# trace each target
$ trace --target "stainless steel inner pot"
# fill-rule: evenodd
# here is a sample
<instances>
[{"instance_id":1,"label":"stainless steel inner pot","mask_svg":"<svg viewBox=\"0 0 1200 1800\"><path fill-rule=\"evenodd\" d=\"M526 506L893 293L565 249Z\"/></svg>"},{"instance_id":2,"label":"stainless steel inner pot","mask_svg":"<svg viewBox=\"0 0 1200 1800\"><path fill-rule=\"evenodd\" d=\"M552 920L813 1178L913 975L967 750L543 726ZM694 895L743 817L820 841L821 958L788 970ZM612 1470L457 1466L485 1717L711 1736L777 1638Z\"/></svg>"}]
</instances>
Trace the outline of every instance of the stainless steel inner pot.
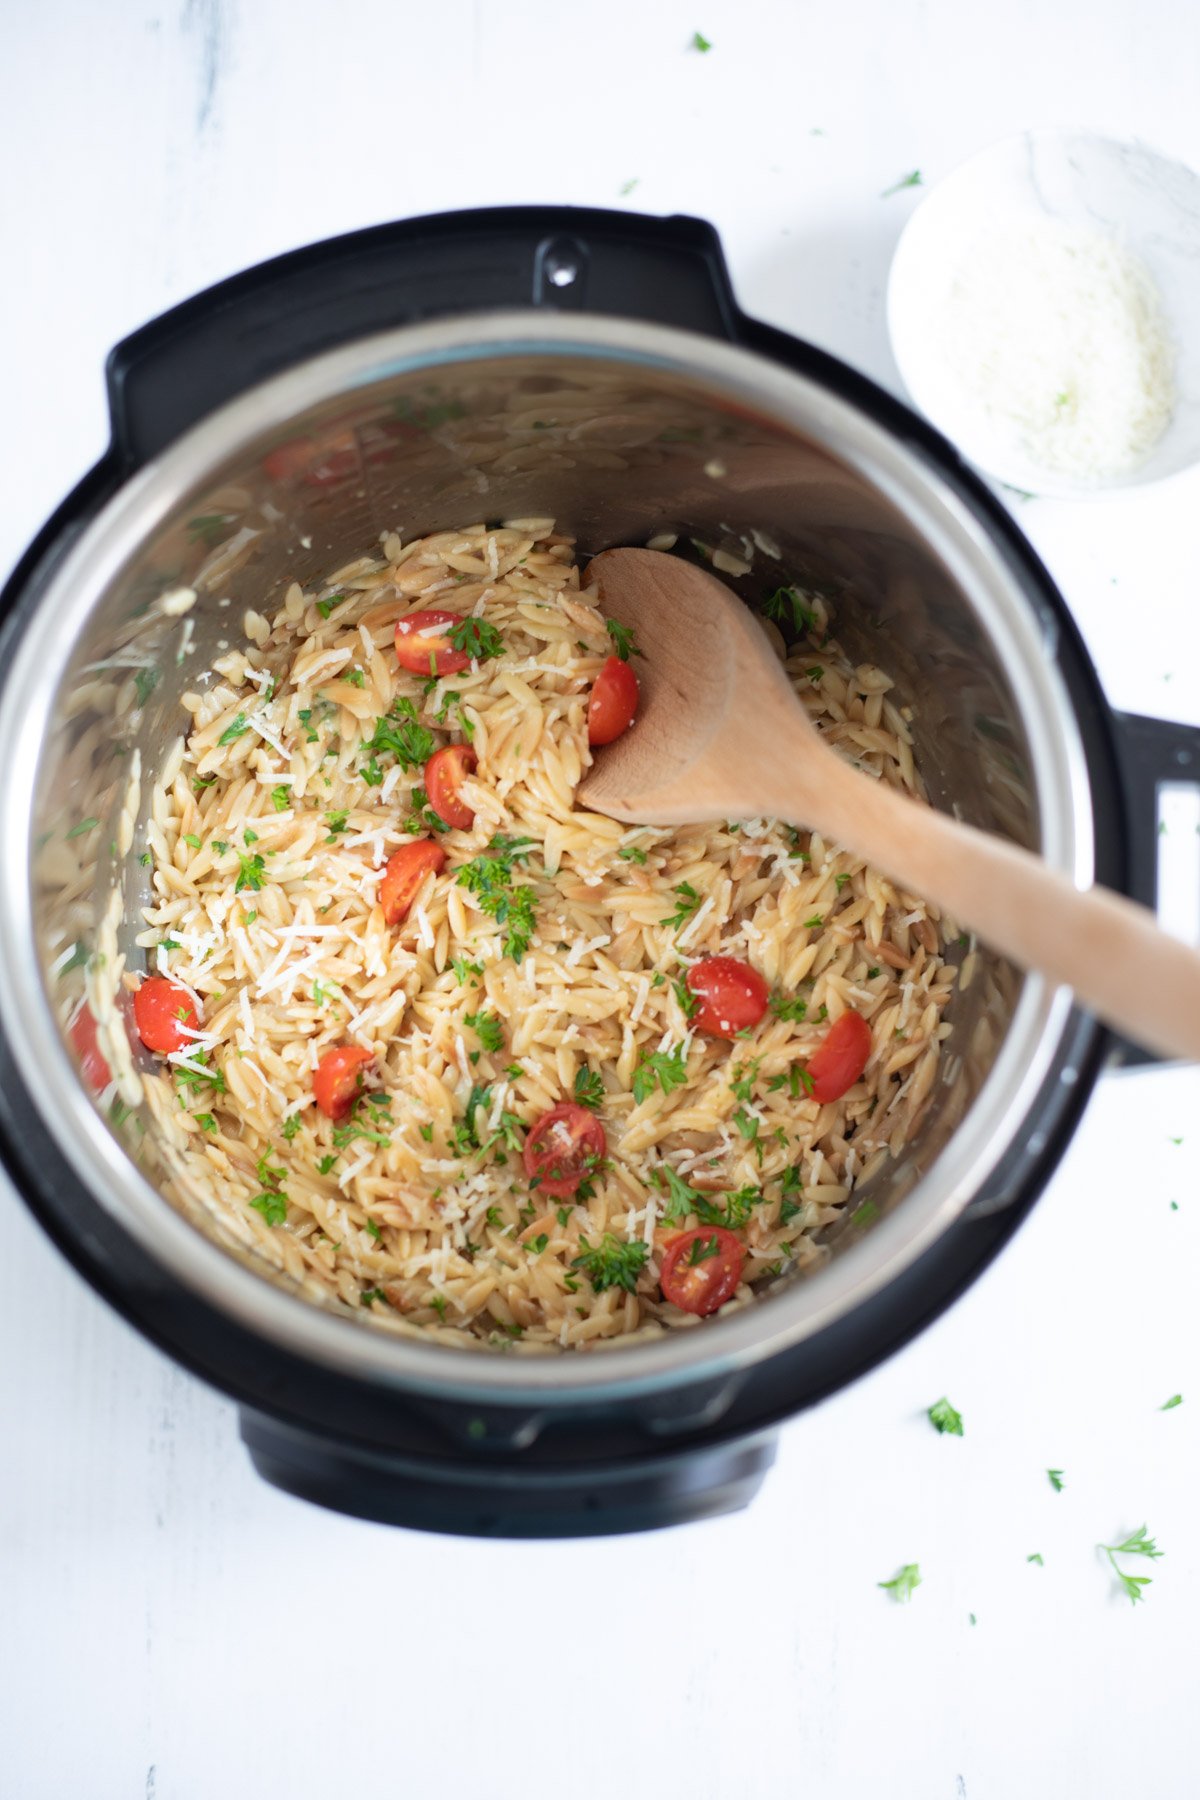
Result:
<instances>
[{"instance_id":1,"label":"stainless steel inner pot","mask_svg":"<svg viewBox=\"0 0 1200 1800\"><path fill-rule=\"evenodd\" d=\"M732 585L750 599L791 580L824 588L850 651L892 671L913 709L917 756L936 805L1030 846L1082 885L1092 878L1091 794L1076 721L1055 664L1055 624L927 455L818 383L745 350L685 331L597 316L522 311L458 317L359 340L288 370L211 414L131 477L64 553L18 637L0 708L0 845L8 878L1 888L0 1028L23 1047L25 1072L44 1124L87 1189L169 1278L213 1308L311 1362L409 1390L490 1396L660 1389L796 1346L891 1282L975 1201L1001 1159L1021 1153L1027 1116L1063 1039L1071 998L980 950L971 984L952 1001L950 1038L922 1132L870 1191L879 1217L837 1231L825 1266L808 1279L781 1280L752 1307L692 1330L590 1356L501 1354L443 1349L313 1304L194 1212L171 1204L172 1173L142 1118L101 1113L81 1075L66 1026L109 929L135 969L147 873L137 859L155 771L185 721L177 697L241 633L245 608L271 610L290 581L311 582L396 531L405 537L485 520L550 514L589 552L670 532L751 561ZM180 589L195 590L195 605L181 613Z\"/></svg>"}]
</instances>

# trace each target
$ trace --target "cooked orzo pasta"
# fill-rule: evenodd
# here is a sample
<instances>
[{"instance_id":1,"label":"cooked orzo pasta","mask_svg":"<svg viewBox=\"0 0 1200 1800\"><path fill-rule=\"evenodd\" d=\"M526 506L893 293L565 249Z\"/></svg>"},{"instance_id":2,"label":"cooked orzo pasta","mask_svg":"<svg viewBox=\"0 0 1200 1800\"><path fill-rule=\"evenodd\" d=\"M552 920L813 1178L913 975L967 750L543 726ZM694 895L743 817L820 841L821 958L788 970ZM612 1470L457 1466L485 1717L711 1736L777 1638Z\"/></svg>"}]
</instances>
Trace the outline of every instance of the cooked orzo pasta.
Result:
<instances>
[{"instance_id":1,"label":"cooked orzo pasta","mask_svg":"<svg viewBox=\"0 0 1200 1800\"><path fill-rule=\"evenodd\" d=\"M149 833L155 901L145 912L148 974L126 977L142 1042L165 1058L143 1084L189 1196L316 1297L389 1329L455 1342L546 1350L657 1333L752 1299L755 1284L813 1264L852 1194L916 1129L934 1078L954 972L942 958L937 914L832 844L763 819L667 829L626 827L575 805L602 694L633 695L638 653L581 592L572 544L544 518L384 543L307 594L297 586L243 620L245 636L183 699L192 720L158 778ZM850 665L831 637L823 599L782 589L770 608L799 634L785 666L828 741L881 778L917 791L908 727L879 668Z\"/></svg>"}]
</instances>

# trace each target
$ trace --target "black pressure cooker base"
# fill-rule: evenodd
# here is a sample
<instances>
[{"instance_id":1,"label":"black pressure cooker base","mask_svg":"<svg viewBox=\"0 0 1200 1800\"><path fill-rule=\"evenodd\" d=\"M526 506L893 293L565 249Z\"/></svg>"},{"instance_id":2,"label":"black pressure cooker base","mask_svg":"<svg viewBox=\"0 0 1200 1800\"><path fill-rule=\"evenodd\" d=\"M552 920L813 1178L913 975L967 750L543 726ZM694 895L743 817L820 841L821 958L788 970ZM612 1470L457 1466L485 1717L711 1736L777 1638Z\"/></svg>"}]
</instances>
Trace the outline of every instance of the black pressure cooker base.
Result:
<instances>
[{"instance_id":1,"label":"black pressure cooker base","mask_svg":"<svg viewBox=\"0 0 1200 1800\"><path fill-rule=\"evenodd\" d=\"M273 1486L314 1504L384 1524L437 1533L484 1538L541 1539L629 1534L691 1522L741 1510L754 1498L776 1457L777 1438L773 1432L671 1455L564 1470L490 1465L484 1460L430 1461L323 1440L271 1417L242 1408L240 1430L256 1471Z\"/></svg>"}]
</instances>

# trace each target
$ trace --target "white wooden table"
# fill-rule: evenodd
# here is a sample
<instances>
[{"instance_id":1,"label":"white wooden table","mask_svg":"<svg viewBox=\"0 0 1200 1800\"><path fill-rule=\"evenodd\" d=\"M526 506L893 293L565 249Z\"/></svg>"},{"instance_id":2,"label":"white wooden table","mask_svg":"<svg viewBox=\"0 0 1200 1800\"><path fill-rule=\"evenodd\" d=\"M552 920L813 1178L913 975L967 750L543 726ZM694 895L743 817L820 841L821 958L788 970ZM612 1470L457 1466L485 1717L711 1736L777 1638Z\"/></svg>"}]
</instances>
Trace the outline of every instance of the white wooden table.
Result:
<instances>
[{"instance_id":1,"label":"white wooden table","mask_svg":"<svg viewBox=\"0 0 1200 1800\"><path fill-rule=\"evenodd\" d=\"M779 1467L748 1514L660 1536L596 1543L512 1546L424 1539L321 1514L259 1485L235 1439L233 1409L175 1370L96 1301L16 1204L0 1193L0 1788L5 1800L236 1800L253 1795L694 1796L699 1800L991 1800L1194 1796L1200 1746L1193 1678L1200 1591L1199 1076L1163 1070L1106 1078L1052 1187L1009 1251L952 1314L888 1366L785 1431ZM443 1L381 0L42 0L4 10L0 150L4 235L0 567L4 568L105 441L101 362L109 344L153 313L241 266L311 239L394 216L472 204L553 200L705 214L721 228L743 304L893 383L880 303L888 257L915 194L880 192L915 167L933 180L980 144L1030 123L1077 122L1144 137L1200 166L1200 14L1190 0L1015 0L989 10L954 0L863 0L846 7L761 0ZM1200 474L1116 505L1024 504L1019 516L1073 603L1115 702L1200 722L1197 538ZM1128 1605L1094 1549L1146 1520L1165 1550L1144 1606ZM965 1414L965 1438L938 1438L922 1411L945 1392ZM925 1581L906 1608L875 1586L913 1559ZM707 56L686 48L697 27L714 43Z\"/></svg>"}]
</instances>

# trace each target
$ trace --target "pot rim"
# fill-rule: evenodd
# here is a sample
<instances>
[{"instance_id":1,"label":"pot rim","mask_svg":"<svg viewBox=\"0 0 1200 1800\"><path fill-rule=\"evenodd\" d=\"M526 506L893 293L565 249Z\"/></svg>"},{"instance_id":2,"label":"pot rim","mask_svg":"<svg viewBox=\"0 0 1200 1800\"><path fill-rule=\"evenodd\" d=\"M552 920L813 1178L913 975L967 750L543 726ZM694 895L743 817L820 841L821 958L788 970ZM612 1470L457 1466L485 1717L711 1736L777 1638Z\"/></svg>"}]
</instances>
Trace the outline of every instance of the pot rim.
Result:
<instances>
[{"instance_id":1,"label":"pot rim","mask_svg":"<svg viewBox=\"0 0 1200 1800\"><path fill-rule=\"evenodd\" d=\"M724 1376L800 1344L873 1296L922 1255L963 1212L1019 1135L1063 1038L1071 1010L1071 991L1027 975L1000 1052L964 1118L929 1170L896 1208L816 1275L708 1325L629 1344L616 1341L599 1355L500 1354L419 1343L328 1312L240 1262L176 1211L126 1157L79 1081L49 1003L34 945L29 822L52 701L91 608L142 542L203 478L248 440L287 428L296 415L389 376L486 358L575 355L632 364L700 383L713 397L751 409L776 428L815 440L869 481L915 526L982 616L1019 707L1029 743L1046 861L1083 887L1094 876L1091 788L1078 724L1055 660L1055 617L1036 607L984 524L918 444L908 444L820 380L743 348L679 329L583 313L564 315L523 310L452 317L358 339L273 376L207 416L138 472L105 504L51 574L12 649L0 696L0 851L9 876L0 897L6 954L0 961L0 1029L20 1048L31 1091L56 1095L55 1113L38 1112L86 1190L162 1269L208 1305L297 1356L401 1391L549 1405L559 1396L603 1400Z\"/></svg>"}]
</instances>

